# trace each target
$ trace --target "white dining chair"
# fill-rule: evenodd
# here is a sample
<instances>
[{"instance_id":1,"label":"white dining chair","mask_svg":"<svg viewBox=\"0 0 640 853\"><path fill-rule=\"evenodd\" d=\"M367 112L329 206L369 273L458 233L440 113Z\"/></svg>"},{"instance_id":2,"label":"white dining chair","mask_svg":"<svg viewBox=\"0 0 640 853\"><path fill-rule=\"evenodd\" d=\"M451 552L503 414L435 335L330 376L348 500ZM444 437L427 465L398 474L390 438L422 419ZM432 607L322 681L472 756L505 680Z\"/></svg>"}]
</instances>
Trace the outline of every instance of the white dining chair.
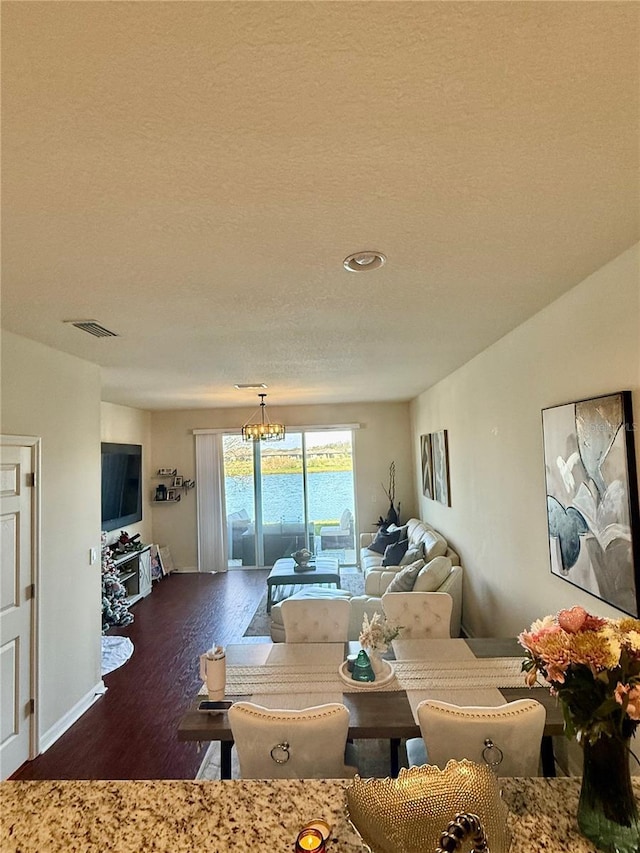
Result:
<instances>
[{"instance_id":1,"label":"white dining chair","mask_svg":"<svg viewBox=\"0 0 640 853\"><path fill-rule=\"evenodd\" d=\"M285 635L285 643L313 643L346 642L348 638L350 611L350 601L344 598L326 599L303 598L305 599L285 599L280 606Z\"/></svg>"},{"instance_id":2,"label":"white dining chair","mask_svg":"<svg viewBox=\"0 0 640 853\"><path fill-rule=\"evenodd\" d=\"M539 775L541 744L546 718L545 707L533 699L520 699L496 707L460 706L434 700L425 700L417 705L417 716L423 738L409 739L406 744L409 764L420 766L427 763L444 769L448 760L460 760L465 758L480 764L488 764L498 776L522 777Z\"/></svg>"},{"instance_id":3,"label":"white dining chair","mask_svg":"<svg viewBox=\"0 0 640 853\"><path fill-rule=\"evenodd\" d=\"M345 753L349 724L349 710L341 703L330 703L299 710L268 709L250 702L235 702L229 710L228 715L239 762L241 779L353 778L358 768L345 763ZM349 744L348 760L355 763L355 749Z\"/></svg>"},{"instance_id":4,"label":"white dining chair","mask_svg":"<svg viewBox=\"0 0 640 853\"><path fill-rule=\"evenodd\" d=\"M382 605L385 615L390 622L400 626L399 637L403 639L441 639L450 637L450 628L453 599L448 593L424 592L387 592L382 597Z\"/></svg>"}]
</instances>

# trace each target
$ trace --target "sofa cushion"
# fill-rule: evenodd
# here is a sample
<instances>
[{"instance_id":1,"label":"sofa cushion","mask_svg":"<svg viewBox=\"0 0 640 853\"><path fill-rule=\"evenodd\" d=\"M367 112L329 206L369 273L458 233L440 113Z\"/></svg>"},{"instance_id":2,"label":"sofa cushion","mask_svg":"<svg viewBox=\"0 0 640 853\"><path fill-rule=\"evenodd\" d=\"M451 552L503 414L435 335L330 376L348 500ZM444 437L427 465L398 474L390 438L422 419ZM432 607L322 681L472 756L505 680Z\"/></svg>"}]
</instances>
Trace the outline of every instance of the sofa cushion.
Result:
<instances>
[{"instance_id":1,"label":"sofa cushion","mask_svg":"<svg viewBox=\"0 0 640 853\"><path fill-rule=\"evenodd\" d=\"M402 566L408 565L419 559L424 559L424 544L421 542L416 545L412 545L408 547L404 555L400 560L398 564Z\"/></svg>"},{"instance_id":2,"label":"sofa cushion","mask_svg":"<svg viewBox=\"0 0 640 853\"><path fill-rule=\"evenodd\" d=\"M424 558L427 562L438 556L445 556L447 549L447 540L440 534L431 528L426 528L422 534L419 541L423 542L424 548Z\"/></svg>"},{"instance_id":3,"label":"sofa cushion","mask_svg":"<svg viewBox=\"0 0 640 853\"><path fill-rule=\"evenodd\" d=\"M382 562L382 566L395 566L400 565L403 558L408 548L408 539L402 539L394 544L388 545L385 550ZM417 557L413 560L407 562L413 562Z\"/></svg>"},{"instance_id":4,"label":"sofa cushion","mask_svg":"<svg viewBox=\"0 0 640 853\"><path fill-rule=\"evenodd\" d=\"M424 592L433 592L438 590L450 572L452 567L452 563L450 559L440 555L432 560L420 570L415 580L413 587L413 591Z\"/></svg>"},{"instance_id":5,"label":"sofa cushion","mask_svg":"<svg viewBox=\"0 0 640 853\"><path fill-rule=\"evenodd\" d=\"M400 537L400 530L387 531L387 528L380 528L375 537L372 543L368 546L368 550L376 552L383 555L388 545L396 544Z\"/></svg>"},{"instance_id":6,"label":"sofa cushion","mask_svg":"<svg viewBox=\"0 0 640 853\"><path fill-rule=\"evenodd\" d=\"M424 561L420 559L407 566L397 573L387 588L386 592L407 592L412 590L416 579L419 573L424 566Z\"/></svg>"}]
</instances>

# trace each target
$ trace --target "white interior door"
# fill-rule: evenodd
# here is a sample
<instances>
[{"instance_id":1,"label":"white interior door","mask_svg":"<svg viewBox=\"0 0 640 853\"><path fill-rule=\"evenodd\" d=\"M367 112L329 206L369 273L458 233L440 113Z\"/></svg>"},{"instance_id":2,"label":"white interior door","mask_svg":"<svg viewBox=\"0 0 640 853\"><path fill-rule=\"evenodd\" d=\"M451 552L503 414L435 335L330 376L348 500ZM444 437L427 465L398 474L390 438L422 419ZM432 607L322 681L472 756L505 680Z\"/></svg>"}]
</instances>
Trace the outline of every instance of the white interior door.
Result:
<instances>
[{"instance_id":1,"label":"white interior door","mask_svg":"<svg viewBox=\"0 0 640 853\"><path fill-rule=\"evenodd\" d=\"M7 446L3 437L0 464L0 778L5 779L30 757L35 736L31 703L32 696L33 614L34 555L32 510L34 465L33 446Z\"/></svg>"}]
</instances>

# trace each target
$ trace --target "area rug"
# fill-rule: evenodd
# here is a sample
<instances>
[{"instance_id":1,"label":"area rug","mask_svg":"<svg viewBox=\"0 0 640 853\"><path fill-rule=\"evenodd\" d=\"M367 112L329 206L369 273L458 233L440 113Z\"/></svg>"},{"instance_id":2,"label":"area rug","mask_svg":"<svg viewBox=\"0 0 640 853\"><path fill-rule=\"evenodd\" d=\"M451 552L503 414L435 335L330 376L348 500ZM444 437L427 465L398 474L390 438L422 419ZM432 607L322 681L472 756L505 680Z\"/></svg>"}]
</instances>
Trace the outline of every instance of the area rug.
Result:
<instances>
[{"instance_id":1,"label":"area rug","mask_svg":"<svg viewBox=\"0 0 640 853\"><path fill-rule=\"evenodd\" d=\"M389 740L354 740L357 757L357 764L360 776L364 778L376 777L383 778L389 776L390 768L389 763L390 749ZM220 779L220 743L212 742L206 752L196 776L196 780L208 780L215 781ZM232 750L232 779L240 779L239 766L235 746ZM399 762L401 767L408 767L405 748L403 741L399 753Z\"/></svg>"},{"instance_id":2,"label":"area rug","mask_svg":"<svg viewBox=\"0 0 640 853\"><path fill-rule=\"evenodd\" d=\"M133 644L129 638L117 636L102 636L102 658L101 673L103 676L113 671L121 666L128 661L134 650Z\"/></svg>"},{"instance_id":3,"label":"area rug","mask_svg":"<svg viewBox=\"0 0 640 853\"><path fill-rule=\"evenodd\" d=\"M266 590L243 636L248 637L270 637L271 620L266 610L267 595ZM364 591L364 577L357 567L342 567L340 571L341 582L339 586L355 595L361 595ZM278 588L279 599L288 597L299 590L304 588L304 584ZM318 584L328 588L333 588L332 584Z\"/></svg>"}]
</instances>

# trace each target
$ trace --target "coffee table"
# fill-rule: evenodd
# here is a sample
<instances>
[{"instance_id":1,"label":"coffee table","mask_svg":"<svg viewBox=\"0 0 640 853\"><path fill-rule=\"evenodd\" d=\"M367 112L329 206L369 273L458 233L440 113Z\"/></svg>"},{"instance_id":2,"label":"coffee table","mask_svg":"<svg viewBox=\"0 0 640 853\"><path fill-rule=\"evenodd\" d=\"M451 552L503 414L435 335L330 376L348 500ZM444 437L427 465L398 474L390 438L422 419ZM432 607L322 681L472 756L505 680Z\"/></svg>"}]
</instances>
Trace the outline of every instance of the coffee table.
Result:
<instances>
[{"instance_id":1,"label":"coffee table","mask_svg":"<svg viewBox=\"0 0 640 853\"><path fill-rule=\"evenodd\" d=\"M302 572L293 570L297 563L291 558L281 558L276 561L267 578L267 613L269 613L273 602L272 593L274 586L334 583L339 589L340 584L339 561L332 557L323 557L315 558L312 569Z\"/></svg>"}]
</instances>

